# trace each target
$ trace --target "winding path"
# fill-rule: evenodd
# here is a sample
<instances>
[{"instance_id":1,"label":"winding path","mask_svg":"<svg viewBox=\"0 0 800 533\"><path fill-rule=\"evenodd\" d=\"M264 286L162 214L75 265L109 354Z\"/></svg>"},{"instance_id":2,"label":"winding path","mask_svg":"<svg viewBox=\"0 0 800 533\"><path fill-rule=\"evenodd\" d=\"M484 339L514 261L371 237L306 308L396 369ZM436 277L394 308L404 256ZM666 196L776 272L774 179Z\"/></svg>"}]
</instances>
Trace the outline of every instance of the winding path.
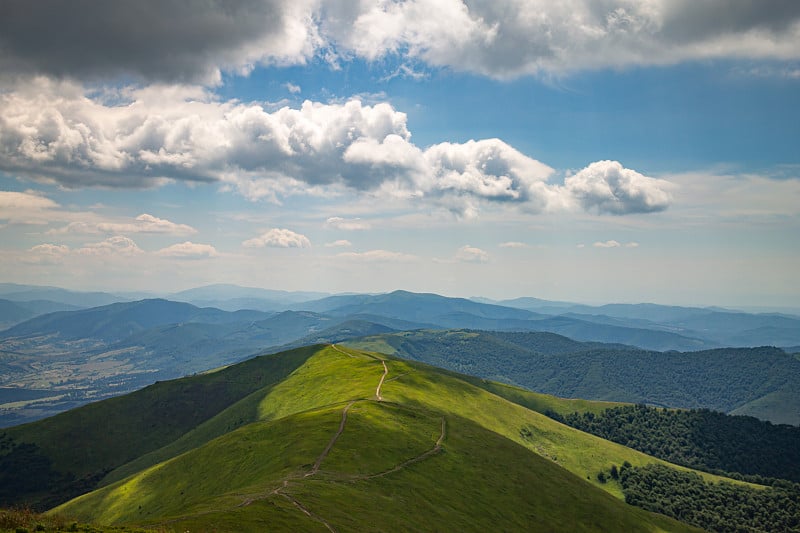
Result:
<instances>
[{"instance_id":1,"label":"winding path","mask_svg":"<svg viewBox=\"0 0 800 533\"><path fill-rule=\"evenodd\" d=\"M385 360L380 360L384 368L384 372L382 376L376 389L376 398L379 402L383 400L381 393L381 388L387 375L389 371L387 366Z\"/></svg>"},{"instance_id":2,"label":"winding path","mask_svg":"<svg viewBox=\"0 0 800 533\"><path fill-rule=\"evenodd\" d=\"M331 439L326 447L317 459L312 468L304 477L309 477L315 475L318 471L321 464L328 455L336 442L343 432L346 424L348 411L350 408L357 400L351 400L345 407L342 412L342 418L338 429Z\"/></svg>"},{"instance_id":3,"label":"winding path","mask_svg":"<svg viewBox=\"0 0 800 533\"><path fill-rule=\"evenodd\" d=\"M372 479L385 476L401 470L411 465L426 459L431 456L441 451L443 442L446 435L446 420L443 416L441 419L441 433L433 448L415 457L405 461L388 470L374 474L356 477L350 480L351 482Z\"/></svg>"},{"instance_id":4,"label":"winding path","mask_svg":"<svg viewBox=\"0 0 800 533\"><path fill-rule=\"evenodd\" d=\"M353 399L348 402L342 411L341 421L336 432L331 438L308 472L303 475L295 474L283 479L279 486L267 493L261 495L248 497L235 507L245 507L256 501L265 499L275 496L281 496L291 502L297 509L310 518L322 524L332 533L336 533L336 529L322 517L312 512L292 495L286 491L289 487L291 481L298 481L315 476L318 472L323 462L328 456L344 431L347 422L348 412L354 403L361 401L369 401L364 399ZM441 451L443 442L446 436L446 419L441 417L441 433L434 446L430 449L387 470L374 474L363 475L340 481L352 482L382 477L401 470L413 464L420 462ZM389 371L385 360L380 359L383 366L383 373L376 388L375 400L379 402L383 401L381 390L384 383L401 377L411 372L406 372L386 381ZM352 358L357 357L341 349L335 344L330 344L332 348L342 354Z\"/></svg>"}]
</instances>

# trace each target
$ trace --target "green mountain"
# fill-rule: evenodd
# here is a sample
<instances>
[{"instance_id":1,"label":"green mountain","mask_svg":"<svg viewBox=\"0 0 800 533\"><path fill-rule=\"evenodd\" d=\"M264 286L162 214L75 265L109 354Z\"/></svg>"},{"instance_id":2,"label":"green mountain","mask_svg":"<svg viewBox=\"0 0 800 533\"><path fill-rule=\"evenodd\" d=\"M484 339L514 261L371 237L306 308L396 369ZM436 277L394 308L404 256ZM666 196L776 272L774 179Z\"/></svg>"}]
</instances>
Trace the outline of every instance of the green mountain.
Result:
<instances>
[{"instance_id":1,"label":"green mountain","mask_svg":"<svg viewBox=\"0 0 800 533\"><path fill-rule=\"evenodd\" d=\"M346 341L346 345L420 361L456 371L517 385L557 396L639 403L669 407L714 409L722 412L754 416L777 423L800 425L800 360L776 348L727 348L684 353L646 351L624 346L579 342L549 333L521 332L493 332L462 330L420 330L384 334Z\"/></svg>"},{"instance_id":2,"label":"green mountain","mask_svg":"<svg viewBox=\"0 0 800 533\"><path fill-rule=\"evenodd\" d=\"M0 487L29 487L26 493L3 494L3 504L36 503L45 507L85 491L51 511L89 523L180 531L316 530L351 531L443 530L570 531L682 531L692 529L673 520L624 504L620 483L599 481L597 473L616 465L630 464L635 467L668 463L563 425L525 406L539 406L565 413L609 407L576 400L561 400L409 362L336 346L313 346L257 358L210 373L154 385L136 393L93 404L39 422L7 429L0 439ZM705 480L720 481L716 476L701 474ZM18 465L10 474L7 465Z\"/></svg>"}]
</instances>

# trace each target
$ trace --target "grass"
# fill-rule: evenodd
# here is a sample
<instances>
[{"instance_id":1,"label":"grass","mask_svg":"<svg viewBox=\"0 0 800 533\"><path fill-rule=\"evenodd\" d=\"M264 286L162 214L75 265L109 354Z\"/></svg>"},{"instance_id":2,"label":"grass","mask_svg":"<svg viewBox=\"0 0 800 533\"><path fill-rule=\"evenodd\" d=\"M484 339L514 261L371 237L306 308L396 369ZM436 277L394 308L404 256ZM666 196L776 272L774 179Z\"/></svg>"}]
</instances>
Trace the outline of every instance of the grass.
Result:
<instances>
[{"instance_id":1,"label":"grass","mask_svg":"<svg viewBox=\"0 0 800 533\"><path fill-rule=\"evenodd\" d=\"M200 378L226 382L237 376L253 384L257 373L272 369L275 374L261 375L262 387L242 387L240 398L160 448L153 448L110 475L103 487L58 506L52 513L73 516L84 522L175 530L245 531L249 530L328 531L326 523L337 531L462 530L689 531L678 522L625 505L617 483L600 484L595 474L627 461L634 465L664 462L561 424L525 406L574 410L581 402L557 399L440 370L418 363L386 358L389 373L380 391L384 401L376 401L376 388L384 370L379 356L351 349L319 346L266 357L183 382L172 382L168 401ZM595 401L582 407L595 409ZM343 427L343 411L349 405Z\"/></svg>"},{"instance_id":2,"label":"grass","mask_svg":"<svg viewBox=\"0 0 800 533\"><path fill-rule=\"evenodd\" d=\"M403 464L433 448L441 432L440 415L426 409L366 400L354 403L348 413L347 425L315 476L304 476L335 433L341 420L342 404L291 415L274 421L253 423L167 462L62 506L56 511L102 522L188 530L246 531L263 529L278 530L327 531L322 519L338 531L457 530L470 531L503 530L551 531L563 529L565 524L575 531L674 531L691 530L669 519L635 509L581 481L561 468L501 436L461 417L449 417L443 450L382 476L374 476ZM319 521L300 512L291 501L297 501ZM285 496L274 493L285 481Z\"/></svg>"},{"instance_id":3,"label":"grass","mask_svg":"<svg viewBox=\"0 0 800 533\"><path fill-rule=\"evenodd\" d=\"M266 355L211 373L158 383L131 394L95 403L41 421L6 429L5 433L18 443L23 442L36 444L41 452L52 464L52 470L60 475L69 473L77 479L100 477L105 473L171 443L256 390L264 390L278 383L307 360L320 347L308 347L276 355ZM50 500L58 495L51 494L31 495L19 494L34 499Z\"/></svg>"}]
</instances>

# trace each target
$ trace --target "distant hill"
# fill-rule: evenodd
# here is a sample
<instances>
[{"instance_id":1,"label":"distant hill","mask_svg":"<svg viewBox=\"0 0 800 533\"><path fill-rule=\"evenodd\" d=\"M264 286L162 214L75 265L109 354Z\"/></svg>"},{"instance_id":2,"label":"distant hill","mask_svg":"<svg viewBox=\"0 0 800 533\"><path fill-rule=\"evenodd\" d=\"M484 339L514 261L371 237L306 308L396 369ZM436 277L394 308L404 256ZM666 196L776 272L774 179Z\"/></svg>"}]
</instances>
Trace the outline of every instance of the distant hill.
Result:
<instances>
[{"instance_id":1,"label":"distant hill","mask_svg":"<svg viewBox=\"0 0 800 533\"><path fill-rule=\"evenodd\" d=\"M727 348L686 353L647 351L629 347L579 342L545 333L488 332L464 330L424 330L384 334L348 341L347 345L421 361L457 371L514 384L556 396L641 403L670 407L707 408L729 413L746 414L779 423L800 424L800 360L776 348Z\"/></svg>"},{"instance_id":2,"label":"distant hill","mask_svg":"<svg viewBox=\"0 0 800 533\"><path fill-rule=\"evenodd\" d=\"M84 310L52 313L40 316L0 333L2 337L23 337L31 335L56 335L63 339L97 338L108 342L121 340L137 333L156 326L186 322L203 322L217 324L262 318L269 316L262 313L250 312L230 313L211 308L198 308L189 304L159 299L153 299L134 302L116 303Z\"/></svg>"},{"instance_id":3,"label":"distant hill","mask_svg":"<svg viewBox=\"0 0 800 533\"><path fill-rule=\"evenodd\" d=\"M404 291L396 291L389 294L336 296L301 304L298 308L339 316L350 316L358 314L387 317L442 328L465 328L487 330L518 331L548 331L583 340L629 344L656 350L697 350L718 347L718 342L689 337L655 327L651 329L633 326L626 326L624 322L616 324L601 324L569 317L552 316L516 308L430 294L421 294Z\"/></svg>"},{"instance_id":4,"label":"distant hill","mask_svg":"<svg viewBox=\"0 0 800 533\"><path fill-rule=\"evenodd\" d=\"M182 291L168 295L170 300L186 302L201 307L213 307L229 311L233 311L241 309L250 309L262 311L281 311L286 310L294 304L326 297L327 293L273 290L238 286L230 284L214 284Z\"/></svg>"},{"instance_id":5,"label":"distant hill","mask_svg":"<svg viewBox=\"0 0 800 533\"><path fill-rule=\"evenodd\" d=\"M15 492L16 500L45 506L84 492L52 511L88 523L187 530L254 530L268 524L270 530L414 530L691 531L690 526L625 504L618 483L601 482L596 474L612 465L668 465L644 454L567 427L512 401L460 377L422 364L395 360L345 348L315 346L250 360L214 373L160 383L133 394L83 407L48 420L7 430L1 437L0 460L17 468L0 468L0 487L26 487ZM718 477L700 473L701 479L720 481Z\"/></svg>"},{"instance_id":6,"label":"distant hill","mask_svg":"<svg viewBox=\"0 0 800 533\"><path fill-rule=\"evenodd\" d=\"M27 308L10 300L0 299L0 330L23 321L36 315L34 312Z\"/></svg>"},{"instance_id":7,"label":"distant hill","mask_svg":"<svg viewBox=\"0 0 800 533\"><path fill-rule=\"evenodd\" d=\"M116 302L128 300L128 298L102 292L86 292L72 291L55 287L34 286L0 283L0 297L12 301L23 301L45 300L68 305L83 308L105 305Z\"/></svg>"},{"instance_id":8,"label":"distant hill","mask_svg":"<svg viewBox=\"0 0 800 533\"><path fill-rule=\"evenodd\" d=\"M546 314L568 316L587 321L671 332L687 337L701 339L710 345L725 346L760 346L764 345L787 346L800 344L800 316L772 313L753 314L718 308L699 308L650 304L610 304L595 306L550 302L533 298L519 298L500 302L500 304Z\"/></svg>"}]
</instances>

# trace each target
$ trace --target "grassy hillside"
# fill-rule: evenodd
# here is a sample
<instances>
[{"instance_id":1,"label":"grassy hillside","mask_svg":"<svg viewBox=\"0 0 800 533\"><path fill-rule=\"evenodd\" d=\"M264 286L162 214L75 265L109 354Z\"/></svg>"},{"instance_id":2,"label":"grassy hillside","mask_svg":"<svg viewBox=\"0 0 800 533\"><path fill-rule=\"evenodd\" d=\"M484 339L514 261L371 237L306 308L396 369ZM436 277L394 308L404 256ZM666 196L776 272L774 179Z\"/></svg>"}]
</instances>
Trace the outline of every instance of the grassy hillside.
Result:
<instances>
[{"instance_id":1,"label":"grassy hillside","mask_svg":"<svg viewBox=\"0 0 800 533\"><path fill-rule=\"evenodd\" d=\"M519 333L460 330L421 330L383 334L345 342L347 345L426 362L440 367L517 385L562 397L574 397L685 408L707 408L740 414L749 414L780 423L800 423L800 412L797 401L784 401L787 397L796 400L800 375L800 360L776 348L728 348L685 353L647 351L623 347L580 342L546 333Z\"/></svg>"},{"instance_id":2,"label":"grassy hillside","mask_svg":"<svg viewBox=\"0 0 800 533\"><path fill-rule=\"evenodd\" d=\"M382 361L370 354L335 347L320 348L282 382L249 395L133 468L134 473L54 510L86 521L115 524L135 524L181 530L237 531L262 529L323 531L478 530L674 531L687 529L676 522L626 506L611 483L600 487L593 474L613 463L649 464L658 461L633 451L574 430L472 384L420 364L394 360Z\"/></svg>"},{"instance_id":3,"label":"grassy hillside","mask_svg":"<svg viewBox=\"0 0 800 533\"><path fill-rule=\"evenodd\" d=\"M6 429L0 436L0 461L9 466L0 470L0 504L6 505L23 503L40 507L56 502L93 486L108 472L136 458L169 444L197 426L257 390L265 391L291 373L316 351L314 346L283 353L279 356L262 356L216 372L156 384L131 394L87 405L42 421ZM40 465L33 480L27 463ZM28 491L20 490L21 479L25 480ZM19 470L9 467L17 465Z\"/></svg>"}]
</instances>

